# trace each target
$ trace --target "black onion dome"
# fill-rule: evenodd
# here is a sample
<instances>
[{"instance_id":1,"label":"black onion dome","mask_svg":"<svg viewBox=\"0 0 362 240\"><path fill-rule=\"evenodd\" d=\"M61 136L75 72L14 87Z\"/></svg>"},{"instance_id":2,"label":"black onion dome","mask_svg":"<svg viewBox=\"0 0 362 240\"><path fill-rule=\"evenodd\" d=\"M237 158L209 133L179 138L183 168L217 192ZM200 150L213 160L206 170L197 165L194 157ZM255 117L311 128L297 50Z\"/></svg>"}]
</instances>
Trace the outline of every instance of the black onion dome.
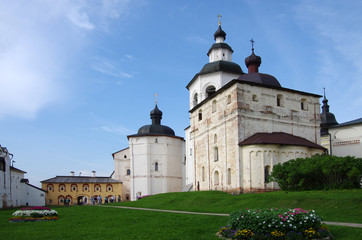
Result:
<instances>
[{"instance_id":1,"label":"black onion dome","mask_svg":"<svg viewBox=\"0 0 362 240\"><path fill-rule=\"evenodd\" d=\"M337 125L338 123L335 118L335 116L333 113L329 112L329 108L328 101L324 95L322 110L321 117L321 125L320 123L321 129L321 134L323 135L328 134L328 129L330 126Z\"/></svg>"},{"instance_id":2,"label":"black onion dome","mask_svg":"<svg viewBox=\"0 0 362 240\"><path fill-rule=\"evenodd\" d=\"M217 30L214 35L214 37L215 41L217 37L224 37L222 38L226 39L226 34L222 29L220 24Z\"/></svg>"},{"instance_id":3,"label":"black onion dome","mask_svg":"<svg viewBox=\"0 0 362 240\"><path fill-rule=\"evenodd\" d=\"M245 59L245 63L247 67L248 67L253 64L253 65L257 65L255 66L259 67L261 63L261 57L254 54L254 50L252 50L252 54L246 58Z\"/></svg>"},{"instance_id":4,"label":"black onion dome","mask_svg":"<svg viewBox=\"0 0 362 240\"><path fill-rule=\"evenodd\" d=\"M268 86L281 87L281 85L277 79L273 76L268 74L259 73L255 72L257 73L245 74L242 75L237 79L240 80L256 83L266 85Z\"/></svg>"},{"instance_id":5,"label":"black onion dome","mask_svg":"<svg viewBox=\"0 0 362 240\"><path fill-rule=\"evenodd\" d=\"M137 134L140 135L162 135L175 136L175 133L171 128L167 126L161 125L162 113L163 112L159 110L156 103L156 105L155 107L150 113L150 115L152 120L152 124L150 125L145 125L143 126L139 129Z\"/></svg>"},{"instance_id":6,"label":"black onion dome","mask_svg":"<svg viewBox=\"0 0 362 240\"><path fill-rule=\"evenodd\" d=\"M240 66L237 63L221 60L218 61L212 62L205 64L201 71L200 70L199 75L207 74L209 73L221 71L226 72L239 74L243 74L243 72Z\"/></svg>"},{"instance_id":7,"label":"black onion dome","mask_svg":"<svg viewBox=\"0 0 362 240\"><path fill-rule=\"evenodd\" d=\"M175 136L175 133L170 127L162 125L155 125L151 124L153 125L146 125L142 127L139 129L137 134L140 135L162 135Z\"/></svg>"}]
</instances>

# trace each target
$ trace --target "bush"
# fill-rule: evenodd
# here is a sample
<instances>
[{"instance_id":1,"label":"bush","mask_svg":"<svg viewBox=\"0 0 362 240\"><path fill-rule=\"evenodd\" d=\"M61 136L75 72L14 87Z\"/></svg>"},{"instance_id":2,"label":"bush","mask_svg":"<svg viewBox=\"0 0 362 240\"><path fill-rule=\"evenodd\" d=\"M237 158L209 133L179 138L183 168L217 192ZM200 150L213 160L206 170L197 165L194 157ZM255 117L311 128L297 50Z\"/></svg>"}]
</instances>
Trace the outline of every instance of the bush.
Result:
<instances>
[{"instance_id":1,"label":"bush","mask_svg":"<svg viewBox=\"0 0 362 240\"><path fill-rule=\"evenodd\" d=\"M307 211L300 208L294 209L249 209L237 211L230 214L228 225L220 229L219 234L224 237L236 239L313 239L324 238L329 236L329 232L327 228L321 225L321 218L316 214L314 210L309 210Z\"/></svg>"},{"instance_id":2,"label":"bush","mask_svg":"<svg viewBox=\"0 0 362 240\"><path fill-rule=\"evenodd\" d=\"M278 164L274 166L269 181L273 181L277 182L282 190L293 191L340 189L344 189L361 188L362 170L362 159L349 156L345 157L332 156L328 155L316 155L309 158L300 158L288 161L282 164Z\"/></svg>"}]
</instances>

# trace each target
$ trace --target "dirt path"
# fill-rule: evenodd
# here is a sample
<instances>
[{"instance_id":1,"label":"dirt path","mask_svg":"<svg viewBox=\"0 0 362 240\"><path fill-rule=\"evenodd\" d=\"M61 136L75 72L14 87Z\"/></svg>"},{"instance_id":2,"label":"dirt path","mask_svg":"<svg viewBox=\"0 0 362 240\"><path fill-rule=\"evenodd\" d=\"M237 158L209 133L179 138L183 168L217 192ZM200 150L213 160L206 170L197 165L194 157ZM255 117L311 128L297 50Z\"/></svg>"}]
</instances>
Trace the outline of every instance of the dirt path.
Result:
<instances>
[{"instance_id":1,"label":"dirt path","mask_svg":"<svg viewBox=\"0 0 362 240\"><path fill-rule=\"evenodd\" d=\"M194 212L184 211L168 210L156 209L144 208L130 207L120 206L100 205L100 207L106 207L117 208L133 210L153 211L160 212L176 213L185 214L203 215L216 216L225 216L225 217L229 216L229 214L217 213L208 213ZM327 225L333 225L342 226L353 227L362 228L362 224L356 223L352 223L336 222L332 222L324 221L323 223Z\"/></svg>"}]
</instances>

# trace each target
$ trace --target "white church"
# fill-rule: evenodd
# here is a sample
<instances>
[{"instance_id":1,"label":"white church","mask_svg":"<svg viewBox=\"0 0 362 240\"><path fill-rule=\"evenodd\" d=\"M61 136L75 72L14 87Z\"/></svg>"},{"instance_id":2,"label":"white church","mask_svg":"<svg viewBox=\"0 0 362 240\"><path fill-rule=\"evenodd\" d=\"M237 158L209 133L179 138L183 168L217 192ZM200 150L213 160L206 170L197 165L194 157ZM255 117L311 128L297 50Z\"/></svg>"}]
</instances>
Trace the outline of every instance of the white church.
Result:
<instances>
[{"instance_id":1,"label":"white church","mask_svg":"<svg viewBox=\"0 0 362 240\"><path fill-rule=\"evenodd\" d=\"M282 163L294 158L307 157L327 151L320 144L320 95L284 88L275 77L259 72L261 57L256 55L253 47L251 55L246 58L245 62L248 72L244 73L237 63L232 62L233 49L225 42L226 34L220 24L214 35L215 42L208 51L209 62L196 74L186 87L189 91L189 104L190 122L185 131L185 138L176 135L170 127L161 125L162 113L157 106L150 112L152 123L141 127L136 134L128 136L129 147L112 154L115 166L114 178L123 182L123 193L122 200L134 200L138 197L169 192L215 190L238 193L269 191L279 189L276 183L266 183L266 179L275 164Z\"/></svg>"}]
</instances>

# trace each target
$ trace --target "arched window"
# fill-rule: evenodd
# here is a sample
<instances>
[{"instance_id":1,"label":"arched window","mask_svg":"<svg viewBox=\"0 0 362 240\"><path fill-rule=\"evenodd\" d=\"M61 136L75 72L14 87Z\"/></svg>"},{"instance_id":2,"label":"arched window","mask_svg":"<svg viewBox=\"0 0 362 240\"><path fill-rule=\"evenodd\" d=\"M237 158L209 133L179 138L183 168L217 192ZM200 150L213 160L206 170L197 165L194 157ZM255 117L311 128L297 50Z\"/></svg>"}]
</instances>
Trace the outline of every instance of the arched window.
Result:
<instances>
[{"instance_id":1,"label":"arched window","mask_svg":"<svg viewBox=\"0 0 362 240\"><path fill-rule=\"evenodd\" d=\"M94 187L94 191L97 192L99 191L100 193L101 189L101 186L99 184L95 184Z\"/></svg>"},{"instance_id":2,"label":"arched window","mask_svg":"<svg viewBox=\"0 0 362 240\"><path fill-rule=\"evenodd\" d=\"M214 149L214 162L218 161L219 160L218 155L218 149L216 146Z\"/></svg>"},{"instance_id":3,"label":"arched window","mask_svg":"<svg viewBox=\"0 0 362 240\"><path fill-rule=\"evenodd\" d=\"M282 95L280 94L278 94L277 97L277 106L283 106L284 104L284 100Z\"/></svg>"},{"instance_id":4,"label":"arched window","mask_svg":"<svg viewBox=\"0 0 362 240\"><path fill-rule=\"evenodd\" d=\"M205 168L203 165L202 170L202 181L205 181Z\"/></svg>"},{"instance_id":5,"label":"arched window","mask_svg":"<svg viewBox=\"0 0 362 240\"><path fill-rule=\"evenodd\" d=\"M213 113L216 112L216 101L215 99L212 103L212 111Z\"/></svg>"},{"instance_id":6,"label":"arched window","mask_svg":"<svg viewBox=\"0 0 362 240\"><path fill-rule=\"evenodd\" d=\"M89 191L89 185L87 184L83 184L83 191Z\"/></svg>"},{"instance_id":7,"label":"arched window","mask_svg":"<svg viewBox=\"0 0 362 240\"><path fill-rule=\"evenodd\" d=\"M159 166L158 162L155 162L155 171L158 171L159 167Z\"/></svg>"},{"instance_id":8,"label":"arched window","mask_svg":"<svg viewBox=\"0 0 362 240\"><path fill-rule=\"evenodd\" d=\"M201 121L202 119L202 110L200 109L198 113L198 120Z\"/></svg>"},{"instance_id":9,"label":"arched window","mask_svg":"<svg viewBox=\"0 0 362 240\"><path fill-rule=\"evenodd\" d=\"M198 103L198 95L199 94L195 93L193 99L193 106L196 106Z\"/></svg>"},{"instance_id":10,"label":"arched window","mask_svg":"<svg viewBox=\"0 0 362 240\"><path fill-rule=\"evenodd\" d=\"M124 158L127 158L127 155L124 155Z\"/></svg>"},{"instance_id":11,"label":"arched window","mask_svg":"<svg viewBox=\"0 0 362 240\"><path fill-rule=\"evenodd\" d=\"M77 184L72 184L71 187L71 191L77 191Z\"/></svg>"},{"instance_id":12,"label":"arched window","mask_svg":"<svg viewBox=\"0 0 362 240\"><path fill-rule=\"evenodd\" d=\"M50 191L54 191L54 188L53 184L48 184L47 186L47 190Z\"/></svg>"},{"instance_id":13,"label":"arched window","mask_svg":"<svg viewBox=\"0 0 362 240\"><path fill-rule=\"evenodd\" d=\"M270 175L270 167L268 164L266 167L265 165L264 172L264 182L267 183L267 181Z\"/></svg>"},{"instance_id":14,"label":"arched window","mask_svg":"<svg viewBox=\"0 0 362 240\"><path fill-rule=\"evenodd\" d=\"M130 169L127 169L127 170L126 174L129 175L131 175L131 173Z\"/></svg>"},{"instance_id":15,"label":"arched window","mask_svg":"<svg viewBox=\"0 0 362 240\"><path fill-rule=\"evenodd\" d=\"M58 204L64 204L64 195L63 197L62 195L58 197Z\"/></svg>"},{"instance_id":16,"label":"arched window","mask_svg":"<svg viewBox=\"0 0 362 240\"><path fill-rule=\"evenodd\" d=\"M216 88L215 87L211 85L212 86L207 87L206 92L206 96L209 97L213 95L216 91Z\"/></svg>"},{"instance_id":17,"label":"arched window","mask_svg":"<svg viewBox=\"0 0 362 240\"><path fill-rule=\"evenodd\" d=\"M231 168L228 168L227 172L228 174L227 178L228 176L228 182L229 186L231 183Z\"/></svg>"},{"instance_id":18,"label":"arched window","mask_svg":"<svg viewBox=\"0 0 362 240\"><path fill-rule=\"evenodd\" d=\"M227 104L230 104L231 102L231 95L228 95L227 98Z\"/></svg>"},{"instance_id":19,"label":"arched window","mask_svg":"<svg viewBox=\"0 0 362 240\"><path fill-rule=\"evenodd\" d=\"M66 191L66 186L64 184L60 184L59 187L59 191Z\"/></svg>"},{"instance_id":20,"label":"arched window","mask_svg":"<svg viewBox=\"0 0 362 240\"><path fill-rule=\"evenodd\" d=\"M108 184L106 188L106 191L109 192L113 191L113 186L110 184Z\"/></svg>"},{"instance_id":21,"label":"arched window","mask_svg":"<svg viewBox=\"0 0 362 240\"><path fill-rule=\"evenodd\" d=\"M214 185L218 185L219 183L219 173L220 172L216 171L214 173Z\"/></svg>"},{"instance_id":22,"label":"arched window","mask_svg":"<svg viewBox=\"0 0 362 240\"><path fill-rule=\"evenodd\" d=\"M308 110L308 107L307 100L303 98L302 100L301 98L301 109L304 110Z\"/></svg>"}]
</instances>

